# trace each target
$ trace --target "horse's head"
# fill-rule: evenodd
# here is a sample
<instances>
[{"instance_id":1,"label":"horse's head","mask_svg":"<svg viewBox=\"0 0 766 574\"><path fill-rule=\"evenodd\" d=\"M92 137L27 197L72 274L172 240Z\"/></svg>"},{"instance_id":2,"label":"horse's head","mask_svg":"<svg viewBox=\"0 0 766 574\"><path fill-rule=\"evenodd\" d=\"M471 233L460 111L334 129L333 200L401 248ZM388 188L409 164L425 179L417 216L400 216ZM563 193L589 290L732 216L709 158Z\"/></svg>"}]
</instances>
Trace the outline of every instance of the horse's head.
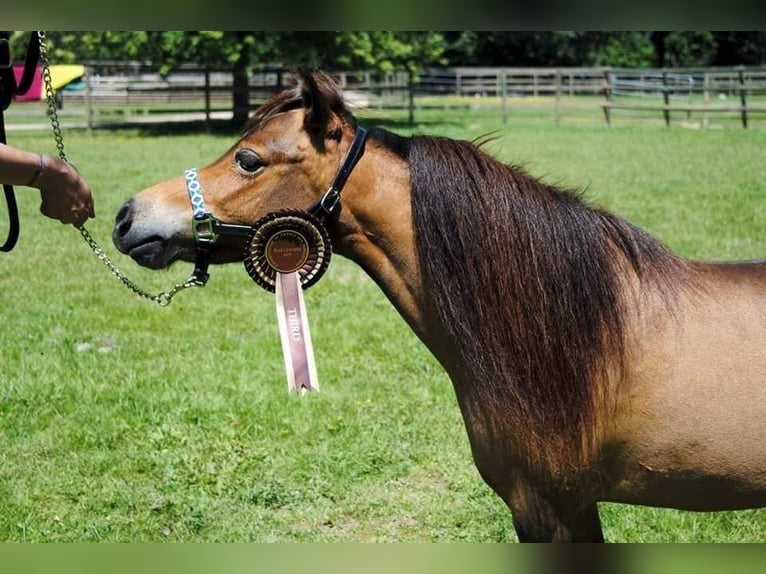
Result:
<instances>
[{"instance_id":1,"label":"horse's head","mask_svg":"<svg viewBox=\"0 0 766 574\"><path fill-rule=\"evenodd\" d=\"M219 221L249 226L268 213L288 208L304 210L317 201L328 188L354 135L357 123L345 106L340 91L327 75L300 70L296 86L279 94L259 108L248 123L240 140L216 161L198 170L207 210ZM129 255L140 264L152 268L165 268L177 260L194 261L196 249L192 225L192 209L184 176L156 185L139 193L124 204L117 214L113 235L114 242L120 251ZM243 238L221 237L216 246L211 262L222 263L243 260Z\"/></svg>"}]
</instances>

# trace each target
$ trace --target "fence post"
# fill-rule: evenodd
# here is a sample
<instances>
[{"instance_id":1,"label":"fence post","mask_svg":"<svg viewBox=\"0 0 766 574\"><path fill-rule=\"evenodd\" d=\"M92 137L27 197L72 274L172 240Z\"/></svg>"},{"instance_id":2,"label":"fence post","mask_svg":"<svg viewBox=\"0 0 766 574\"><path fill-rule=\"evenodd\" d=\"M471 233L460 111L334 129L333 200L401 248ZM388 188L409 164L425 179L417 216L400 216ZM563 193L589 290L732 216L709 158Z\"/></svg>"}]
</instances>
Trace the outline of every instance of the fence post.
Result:
<instances>
[{"instance_id":1,"label":"fence post","mask_svg":"<svg viewBox=\"0 0 766 574\"><path fill-rule=\"evenodd\" d=\"M708 110L710 102L710 96L709 92L710 82L710 77L709 72L705 71L703 79L703 118L702 123L703 127L707 127L709 122L709 115Z\"/></svg>"},{"instance_id":2,"label":"fence post","mask_svg":"<svg viewBox=\"0 0 766 574\"><path fill-rule=\"evenodd\" d=\"M667 86L667 72L663 71L662 75L663 95L664 106L663 111L665 122L667 127L671 126L670 125L670 121L669 98L669 94Z\"/></svg>"},{"instance_id":3,"label":"fence post","mask_svg":"<svg viewBox=\"0 0 766 574\"><path fill-rule=\"evenodd\" d=\"M689 105L693 104L694 84L694 80L690 75L688 81L689 90L689 94L687 100L687 104ZM687 110L687 120L691 120L691 115L692 111L689 107Z\"/></svg>"},{"instance_id":4,"label":"fence post","mask_svg":"<svg viewBox=\"0 0 766 574\"><path fill-rule=\"evenodd\" d=\"M211 130L211 126L210 124L211 118L211 93L210 74L209 69L205 68L204 74L205 114L205 129L208 134Z\"/></svg>"},{"instance_id":5,"label":"fence post","mask_svg":"<svg viewBox=\"0 0 766 574\"><path fill-rule=\"evenodd\" d=\"M744 76L744 72L741 68L738 73L739 87L740 98L741 104L741 115L743 127L745 130L748 126L747 111L746 94Z\"/></svg>"},{"instance_id":6,"label":"fence post","mask_svg":"<svg viewBox=\"0 0 766 574\"><path fill-rule=\"evenodd\" d=\"M408 77L409 116L409 125L412 126L414 125L414 74L412 70L409 70Z\"/></svg>"},{"instance_id":7,"label":"fence post","mask_svg":"<svg viewBox=\"0 0 766 574\"><path fill-rule=\"evenodd\" d=\"M501 112L503 126L507 124L508 117L507 100L507 69L501 69L500 78Z\"/></svg>"},{"instance_id":8,"label":"fence post","mask_svg":"<svg viewBox=\"0 0 766 574\"><path fill-rule=\"evenodd\" d=\"M89 66L85 66L85 96L86 118L87 133L92 135L93 123L93 111L91 94L92 96L92 86L91 82L92 68Z\"/></svg>"},{"instance_id":9,"label":"fence post","mask_svg":"<svg viewBox=\"0 0 766 574\"><path fill-rule=\"evenodd\" d=\"M611 113L610 105L612 101L611 79L611 75L609 70L604 70L603 74L604 78L604 88L603 86L605 100L603 108L605 119L607 126L610 126L610 111Z\"/></svg>"},{"instance_id":10,"label":"fence post","mask_svg":"<svg viewBox=\"0 0 766 574\"><path fill-rule=\"evenodd\" d=\"M555 123L560 126L561 118L562 76L561 70L557 68L555 78Z\"/></svg>"}]
</instances>

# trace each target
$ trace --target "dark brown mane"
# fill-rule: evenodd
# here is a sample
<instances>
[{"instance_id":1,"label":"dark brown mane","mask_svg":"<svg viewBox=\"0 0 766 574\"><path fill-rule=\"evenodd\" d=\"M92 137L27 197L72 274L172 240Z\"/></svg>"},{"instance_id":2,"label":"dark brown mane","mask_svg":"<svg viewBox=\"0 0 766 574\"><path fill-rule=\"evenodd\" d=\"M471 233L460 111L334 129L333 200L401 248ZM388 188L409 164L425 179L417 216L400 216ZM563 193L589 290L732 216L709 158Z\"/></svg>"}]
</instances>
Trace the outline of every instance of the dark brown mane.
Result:
<instances>
[{"instance_id":1,"label":"dark brown mane","mask_svg":"<svg viewBox=\"0 0 766 574\"><path fill-rule=\"evenodd\" d=\"M589 207L575 193L549 186L493 159L471 143L436 137L413 137L409 143L414 231L426 291L433 294L435 308L444 328L476 385L470 390L489 404L513 409L502 416L513 421L520 456L556 471L583 467L594 454L599 437L600 411L606 408L603 383L610 369L621 368L624 357L624 319L618 274L631 267L642 282L651 281L667 284L664 278L684 264L649 235L615 215Z\"/></svg>"}]
</instances>

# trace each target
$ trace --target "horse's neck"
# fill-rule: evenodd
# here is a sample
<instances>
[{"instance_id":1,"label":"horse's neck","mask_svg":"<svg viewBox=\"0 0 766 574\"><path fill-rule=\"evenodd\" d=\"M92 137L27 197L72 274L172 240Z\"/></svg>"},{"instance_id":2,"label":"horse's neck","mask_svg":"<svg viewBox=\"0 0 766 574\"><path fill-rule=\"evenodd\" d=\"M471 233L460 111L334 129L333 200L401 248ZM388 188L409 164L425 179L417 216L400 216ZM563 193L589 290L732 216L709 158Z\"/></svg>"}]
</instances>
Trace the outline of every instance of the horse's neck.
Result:
<instances>
[{"instance_id":1,"label":"horse's neck","mask_svg":"<svg viewBox=\"0 0 766 574\"><path fill-rule=\"evenodd\" d=\"M441 350L440 333L432 316L419 271L412 224L409 171L404 161L383 150L370 145L363 159L354 171L343 194L342 233L337 246L338 253L356 262L378 285L415 333L443 363L445 353Z\"/></svg>"}]
</instances>

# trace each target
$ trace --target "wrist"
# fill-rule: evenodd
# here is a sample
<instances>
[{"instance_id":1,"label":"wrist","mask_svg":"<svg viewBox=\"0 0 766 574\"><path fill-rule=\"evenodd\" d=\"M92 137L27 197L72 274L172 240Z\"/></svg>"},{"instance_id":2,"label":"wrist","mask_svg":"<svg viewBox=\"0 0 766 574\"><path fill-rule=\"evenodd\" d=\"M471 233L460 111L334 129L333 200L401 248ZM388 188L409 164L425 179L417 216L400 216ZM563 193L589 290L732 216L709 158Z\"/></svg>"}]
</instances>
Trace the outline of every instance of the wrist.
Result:
<instances>
[{"instance_id":1,"label":"wrist","mask_svg":"<svg viewBox=\"0 0 766 574\"><path fill-rule=\"evenodd\" d=\"M33 186L41 190L59 191L65 188L76 185L79 176L76 171L67 162L60 159L57 156L43 155L43 169Z\"/></svg>"},{"instance_id":2,"label":"wrist","mask_svg":"<svg viewBox=\"0 0 766 574\"><path fill-rule=\"evenodd\" d=\"M45 156L42 154L38 154L38 163L36 167L35 172L32 177L26 185L30 187L34 187L37 182L45 169L46 165Z\"/></svg>"}]
</instances>

